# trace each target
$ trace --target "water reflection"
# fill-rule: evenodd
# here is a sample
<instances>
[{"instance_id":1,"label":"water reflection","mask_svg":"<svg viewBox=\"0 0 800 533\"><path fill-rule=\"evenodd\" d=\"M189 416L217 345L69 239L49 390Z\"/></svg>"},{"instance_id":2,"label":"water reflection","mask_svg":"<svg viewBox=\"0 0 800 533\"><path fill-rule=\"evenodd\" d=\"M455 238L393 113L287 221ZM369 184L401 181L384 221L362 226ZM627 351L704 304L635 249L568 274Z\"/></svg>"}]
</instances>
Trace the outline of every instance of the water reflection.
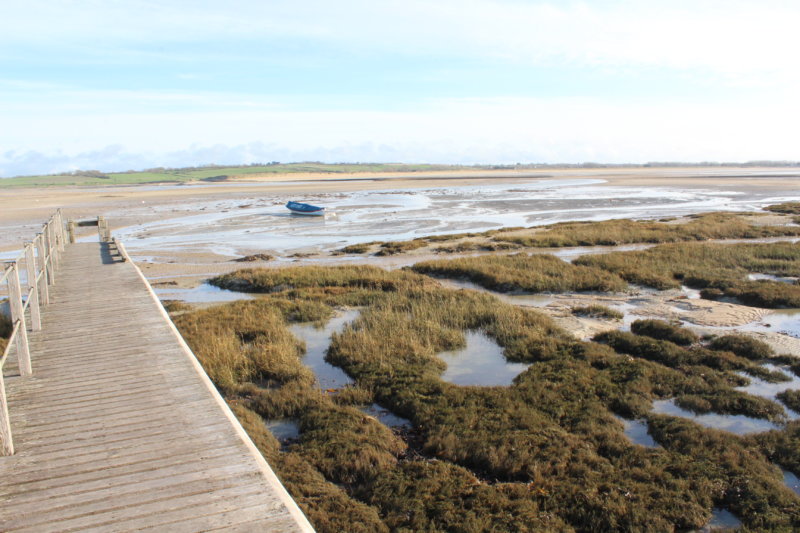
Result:
<instances>
[{"instance_id":1,"label":"water reflection","mask_svg":"<svg viewBox=\"0 0 800 533\"><path fill-rule=\"evenodd\" d=\"M616 416L614 417L624 424L624 435L634 444L652 448L659 447L658 443L648 434L648 426L645 420L631 420Z\"/></svg>"},{"instance_id":2,"label":"water reflection","mask_svg":"<svg viewBox=\"0 0 800 533\"><path fill-rule=\"evenodd\" d=\"M712 508L712 515L709 523L699 530L700 533L722 530L739 529L742 525L740 520L728 510L723 508Z\"/></svg>"},{"instance_id":3,"label":"water reflection","mask_svg":"<svg viewBox=\"0 0 800 533\"><path fill-rule=\"evenodd\" d=\"M299 425L296 420L288 419L265 420L265 425L275 438L281 442L296 439L300 435Z\"/></svg>"},{"instance_id":4,"label":"water reflection","mask_svg":"<svg viewBox=\"0 0 800 533\"><path fill-rule=\"evenodd\" d=\"M506 361L503 355L503 349L493 340L480 331L469 331L465 333L466 341L466 347L460 350L444 352L438 354L447 364L447 368L441 377L445 381L459 385L502 386L510 385L515 377L526 369L528 365L524 363L513 363Z\"/></svg>"},{"instance_id":5,"label":"water reflection","mask_svg":"<svg viewBox=\"0 0 800 533\"><path fill-rule=\"evenodd\" d=\"M789 488L796 494L800 495L800 479L796 475L791 472L782 469L784 484Z\"/></svg>"},{"instance_id":6,"label":"water reflection","mask_svg":"<svg viewBox=\"0 0 800 533\"><path fill-rule=\"evenodd\" d=\"M674 399L653 401L653 413L662 414L690 419L699 424L709 428L728 431L740 435L782 429L778 425L766 420L753 418L742 415L726 415L714 413L702 414L697 414L681 408L674 403Z\"/></svg>"},{"instance_id":7,"label":"water reflection","mask_svg":"<svg viewBox=\"0 0 800 533\"><path fill-rule=\"evenodd\" d=\"M756 377L751 376L742 372L739 374L747 377L750 381L750 385L735 388L743 392L775 401L778 393L791 389L796 390L800 389L800 378L789 370L770 363L760 365L771 371L777 371L791 378L791 380L777 383L771 383ZM785 407L788 417L793 420L800 418L799 414Z\"/></svg>"},{"instance_id":8,"label":"water reflection","mask_svg":"<svg viewBox=\"0 0 800 533\"><path fill-rule=\"evenodd\" d=\"M779 332L796 338L800 338L800 309L788 309L766 315L758 322L751 323L741 327L740 329L748 331L771 332Z\"/></svg>"},{"instance_id":9,"label":"water reflection","mask_svg":"<svg viewBox=\"0 0 800 533\"><path fill-rule=\"evenodd\" d=\"M361 411L366 414L375 418L385 425L392 428L397 427L409 428L413 426L410 420L397 416L390 411L382 407L378 403L374 403L361 409Z\"/></svg>"},{"instance_id":10,"label":"water reflection","mask_svg":"<svg viewBox=\"0 0 800 533\"><path fill-rule=\"evenodd\" d=\"M306 353L302 362L313 371L317 379L319 388L327 390L338 390L354 381L341 369L326 362L324 358L330 344L332 333L341 331L345 325L356 319L359 314L359 310L347 310L338 314L333 318L322 328L318 328L311 324L295 324L290 327L291 332L306 343Z\"/></svg>"},{"instance_id":11,"label":"water reflection","mask_svg":"<svg viewBox=\"0 0 800 533\"><path fill-rule=\"evenodd\" d=\"M204 283L196 287L190 289L166 287L154 287L154 291L160 300L177 300L192 303L201 303L224 302L254 299L253 295L248 293L226 290L207 283Z\"/></svg>"}]
</instances>

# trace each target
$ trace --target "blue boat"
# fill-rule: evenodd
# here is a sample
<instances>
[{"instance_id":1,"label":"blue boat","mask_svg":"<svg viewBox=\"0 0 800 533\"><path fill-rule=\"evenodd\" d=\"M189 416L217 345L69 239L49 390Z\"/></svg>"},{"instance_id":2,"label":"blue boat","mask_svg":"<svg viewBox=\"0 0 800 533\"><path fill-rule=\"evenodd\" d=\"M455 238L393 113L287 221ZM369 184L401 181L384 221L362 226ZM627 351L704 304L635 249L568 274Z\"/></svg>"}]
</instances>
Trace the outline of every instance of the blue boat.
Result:
<instances>
[{"instance_id":1,"label":"blue boat","mask_svg":"<svg viewBox=\"0 0 800 533\"><path fill-rule=\"evenodd\" d=\"M289 201L286 206L293 214L315 216L323 216L325 213L325 208L304 203Z\"/></svg>"}]
</instances>

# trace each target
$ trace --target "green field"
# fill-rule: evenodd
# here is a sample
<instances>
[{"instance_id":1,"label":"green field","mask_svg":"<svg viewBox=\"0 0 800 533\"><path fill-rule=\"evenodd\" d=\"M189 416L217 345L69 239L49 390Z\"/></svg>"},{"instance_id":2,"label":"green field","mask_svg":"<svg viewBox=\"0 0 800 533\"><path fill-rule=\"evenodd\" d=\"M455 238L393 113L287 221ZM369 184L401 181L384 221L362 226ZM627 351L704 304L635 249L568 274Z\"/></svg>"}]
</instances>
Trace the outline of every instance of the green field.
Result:
<instances>
[{"instance_id":1,"label":"green field","mask_svg":"<svg viewBox=\"0 0 800 533\"><path fill-rule=\"evenodd\" d=\"M335 174L366 172L411 172L445 170L459 170L491 167L468 167L453 165L413 164L352 164L291 163L253 166L210 166L175 169L151 169L143 171L135 171L111 173L103 173L96 171L77 171L73 173L31 176L21 176L9 178L0 178L0 188L17 187L115 185L128 185L152 183L180 183L200 180L223 181L232 176L252 174L330 173Z\"/></svg>"}]
</instances>

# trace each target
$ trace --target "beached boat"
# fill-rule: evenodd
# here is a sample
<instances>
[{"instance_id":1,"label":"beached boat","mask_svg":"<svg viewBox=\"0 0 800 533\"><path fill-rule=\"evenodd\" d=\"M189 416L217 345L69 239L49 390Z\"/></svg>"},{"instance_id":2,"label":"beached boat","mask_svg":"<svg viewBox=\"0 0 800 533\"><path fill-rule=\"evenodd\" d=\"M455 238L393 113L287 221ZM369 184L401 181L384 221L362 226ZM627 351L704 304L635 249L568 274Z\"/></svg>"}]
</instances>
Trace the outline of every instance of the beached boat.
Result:
<instances>
[{"instance_id":1,"label":"beached boat","mask_svg":"<svg viewBox=\"0 0 800 533\"><path fill-rule=\"evenodd\" d=\"M289 201L285 206L294 214L302 215L319 216L323 216L325 213L325 208L304 203Z\"/></svg>"}]
</instances>

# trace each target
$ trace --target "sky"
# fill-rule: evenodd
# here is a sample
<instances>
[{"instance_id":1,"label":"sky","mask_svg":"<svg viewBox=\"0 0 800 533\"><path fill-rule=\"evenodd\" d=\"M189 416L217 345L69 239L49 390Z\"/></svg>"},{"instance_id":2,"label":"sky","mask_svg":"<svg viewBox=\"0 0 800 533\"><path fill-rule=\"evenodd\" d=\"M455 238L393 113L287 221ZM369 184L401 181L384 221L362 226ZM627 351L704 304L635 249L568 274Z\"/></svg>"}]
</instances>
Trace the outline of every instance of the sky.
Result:
<instances>
[{"instance_id":1,"label":"sky","mask_svg":"<svg viewBox=\"0 0 800 533\"><path fill-rule=\"evenodd\" d=\"M642 163L652 161L692 161L800 160L800 144L796 140L800 114L798 52L800 45L800 3L795 0L715 1L586 0L582 1L488 0L336 0L157 0L0 0L0 177L94 168L105 171L214 164L244 164L274 161L482 163Z\"/></svg>"}]
</instances>

